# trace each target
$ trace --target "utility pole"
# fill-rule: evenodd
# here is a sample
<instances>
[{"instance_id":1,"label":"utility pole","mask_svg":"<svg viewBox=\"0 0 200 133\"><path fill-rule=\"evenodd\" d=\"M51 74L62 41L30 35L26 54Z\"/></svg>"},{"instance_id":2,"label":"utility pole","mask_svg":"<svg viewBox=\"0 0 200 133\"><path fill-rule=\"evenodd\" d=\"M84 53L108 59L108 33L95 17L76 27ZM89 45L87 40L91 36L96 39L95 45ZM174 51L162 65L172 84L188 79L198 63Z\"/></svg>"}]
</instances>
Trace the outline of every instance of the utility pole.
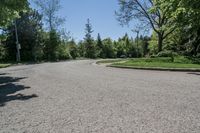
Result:
<instances>
[{"instance_id":1,"label":"utility pole","mask_svg":"<svg viewBox=\"0 0 200 133\"><path fill-rule=\"evenodd\" d=\"M16 19L15 22L15 28L16 42L16 47L17 51L16 56L16 61L19 62L21 61L20 52L21 47L19 43L18 37L18 33Z\"/></svg>"},{"instance_id":2,"label":"utility pole","mask_svg":"<svg viewBox=\"0 0 200 133\"><path fill-rule=\"evenodd\" d=\"M139 32L141 31L137 30L132 30L132 32L136 32L137 34L137 41L136 39L137 43L137 59L139 56L139 47L138 49L139 45Z\"/></svg>"}]
</instances>

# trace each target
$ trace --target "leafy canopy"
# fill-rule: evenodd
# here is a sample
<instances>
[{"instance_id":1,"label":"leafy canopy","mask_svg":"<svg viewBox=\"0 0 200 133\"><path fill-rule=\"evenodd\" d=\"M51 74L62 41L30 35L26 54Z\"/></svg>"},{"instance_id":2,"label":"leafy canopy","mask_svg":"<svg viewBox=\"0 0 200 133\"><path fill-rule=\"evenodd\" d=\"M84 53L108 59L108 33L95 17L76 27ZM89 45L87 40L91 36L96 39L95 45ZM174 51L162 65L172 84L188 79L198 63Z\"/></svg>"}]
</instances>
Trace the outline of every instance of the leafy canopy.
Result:
<instances>
[{"instance_id":1,"label":"leafy canopy","mask_svg":"<svg viewBox=\"0 0 200 133\"><path fill-rule=\"evenodd\" d=\"M28 6L28 1L26 0L1 0L0 3L0 27L4 27L8 25L14 18L19 17L19 12L21 11L25 11Z\"/></svg>"}]
</instances>

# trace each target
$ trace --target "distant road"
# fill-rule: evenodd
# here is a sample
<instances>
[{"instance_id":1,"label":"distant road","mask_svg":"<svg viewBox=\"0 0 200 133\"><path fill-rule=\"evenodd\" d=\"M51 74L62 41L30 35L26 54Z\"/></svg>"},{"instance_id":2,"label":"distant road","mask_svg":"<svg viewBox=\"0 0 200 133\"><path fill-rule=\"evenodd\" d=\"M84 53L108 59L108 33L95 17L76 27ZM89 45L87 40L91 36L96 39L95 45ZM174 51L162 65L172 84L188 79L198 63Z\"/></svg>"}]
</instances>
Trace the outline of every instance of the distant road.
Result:
<instances>
[{"instance_id":1,"label":"distant road","mask_svg":"<svg viewBox=\"0 0 200 133\"><path fill-rule=\"evenodd\" d=\"M200 73L174 72L135 70L112 68L108 68L104 66L94 65L94 60L83 60L81 61L76 61L53 63L45 63L41 64L16 66L3 69L0 69L0 133L88 133L92 132L103 133L200 133Z\"/></svg>"}]
</instances>

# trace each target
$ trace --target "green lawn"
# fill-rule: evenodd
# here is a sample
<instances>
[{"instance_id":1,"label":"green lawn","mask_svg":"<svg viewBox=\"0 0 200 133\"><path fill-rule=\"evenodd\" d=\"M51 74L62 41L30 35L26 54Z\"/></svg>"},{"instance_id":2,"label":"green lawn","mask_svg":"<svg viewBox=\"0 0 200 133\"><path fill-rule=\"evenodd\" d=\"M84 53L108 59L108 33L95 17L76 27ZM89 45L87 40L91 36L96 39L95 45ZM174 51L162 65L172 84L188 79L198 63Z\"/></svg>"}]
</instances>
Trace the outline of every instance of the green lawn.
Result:
<instances>
[{"instance_id":1,"label":"green lawn","mask_svg":"<svg viewBox=\"0 0 200 133\"><path fill-rule=\"evenodd\" d=\"M0 68L4 68L10 66L12 64L0 64Z\"/></svg>"},{"instance_id":2,"label":"green lawn","mask_svg":"<svg viewBox=\"0 0 200 133\"><path fill-rule=\"evenodd\" d=\"M117 61L113 63L110 65L109 66L115 67L132 68L150 69L155 69L168 70L166 69L173 70L195 70L200 71L200 64L195 64L191 61L188 59L181 57L182 58L178 57L174 59L174 61L173 63L171 58L147 58L133 59L129 59L121 61Z\"/></svg>"}]
</instances>

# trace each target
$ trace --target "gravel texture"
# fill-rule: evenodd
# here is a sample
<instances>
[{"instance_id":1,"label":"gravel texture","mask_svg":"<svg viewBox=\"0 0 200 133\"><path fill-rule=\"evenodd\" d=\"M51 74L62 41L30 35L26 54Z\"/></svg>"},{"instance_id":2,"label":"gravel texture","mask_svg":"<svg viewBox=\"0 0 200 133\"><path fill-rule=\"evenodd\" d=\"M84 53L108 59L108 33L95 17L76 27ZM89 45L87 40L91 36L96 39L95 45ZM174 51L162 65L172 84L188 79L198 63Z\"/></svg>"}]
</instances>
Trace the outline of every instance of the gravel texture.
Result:
<instances>
[{"instance_id":1,"label":"gravel texture","mask_svg":"<svg viewBox=\"0 0 200 133\"><path fill-rule=\"evenodd\" d=\"M112 68L108 68L104 66L94 65L94 60L84 60L82 61L76 61L53 63L47 63L32 65L13 66L8 68L0 69L0 133L90 133L94 132L105 133L200 133L200 73L178 72L149 71L141 70L135 70Z\"/></svg>"}]
</instances>

